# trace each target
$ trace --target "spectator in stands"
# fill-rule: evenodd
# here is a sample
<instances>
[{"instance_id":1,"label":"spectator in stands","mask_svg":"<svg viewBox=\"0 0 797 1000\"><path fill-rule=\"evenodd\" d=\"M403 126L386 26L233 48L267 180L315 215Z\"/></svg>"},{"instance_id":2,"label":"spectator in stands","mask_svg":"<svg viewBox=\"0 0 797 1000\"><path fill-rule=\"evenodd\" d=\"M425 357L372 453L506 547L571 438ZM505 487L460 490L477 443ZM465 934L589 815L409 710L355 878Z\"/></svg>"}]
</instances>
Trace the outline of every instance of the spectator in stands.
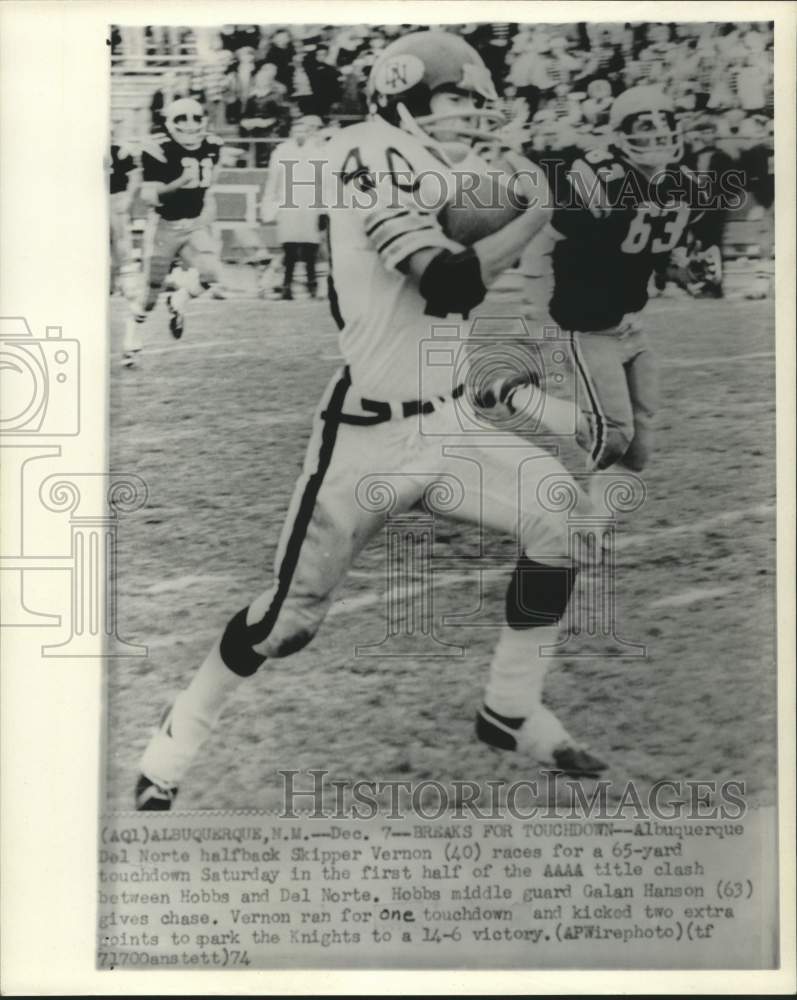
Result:
<instances>
[{"instance_id":1,"label":"spectator in stands","mask_svg":"<svg viewBox=\"0 0 797 1000\"><path fill-rule=\"evenodd\" d=\"M583 118L591 127L608 125L609 112L613 99L611 83L606 79L596 78L589 82L587 89L587 96L581 107Z\"/></svg>"},{"instance_id":2,"label":"spectator in stands","mask_svg":"<svg viewBox=\"0 0 797 1000\"><path fill-rule=\"evenodd\" d=\"M361 118L367 114L367 100L365 94L366 77L358 61L344 67L341 71L341 97L336 109L338 113L346 117Z\"/></svg>"},{"instance_id":3,"label":"spectator in stands","mask_svg":"<svg viewBox=\"0 0 797 1000\"><path fill-rule=\"evenodd\" d=\"M589 65L584 69L583 76L596 77L608 79L613 83L613 90L615 81L619 80L625 66L625 58L623 54L623 44L615 43L613 28L603 28L598 33L589 53Z\"/></svg>"},{"instance_id":4,"label":"spectator in stands","mask_svg":"<svg viewBox=\"0 0 797 1000\"><path fill-rule=\"evenodd\" d=\"M744 172L746 189L752 197L752 204L748 218L753 220L761 218L774 202L774 122L761 116L754 116L745 120L740 129L742 136L741 147L739 153L739 168Z\"/></svg>"},{"instance_id":5,"label":"spectator in stands","mask_svg":"<svg viewBox=\"0 0 797 1000\"><path fill-rule=\"evenodd\" d=\"M295 267L300 261L304 263L307 290L310 297L315 297L317 289L316 264L321 236L320 231L321 208L323 204L321 163L324 157L323 145L318 136L322 123L316 116L305 116L294 123L290 138L278 145L274 152L261 210L261 218L266 223L276 221L278 239L283 248L283 267L284 273L281 295L282 300L292 300Z\"/></svg>"},{"instance_id":6,"label":"spectator in stands","mask_svg":"<svg viewBox=\"0 0 797 1000\"><path fill-rule=\"evenodd\" d=\"M770 81L770 76L766 62L762 57L751 52L744 60L739 67L736 80L736 88L740 105L748 115L765 112L767 101L767 91Z\"/></svg>"},{"instance_id":7,"label":"spectator in stands","mask_svg":"<svg viewBox=\"0 0 797 1000\"><path fill-rule=\"evenodd\" d=\"M223 48L237 54L243 48L251 48L254 52L259 48L261 37L260 28L256 25L224 25L221 29L220 34Z\"/></svg>"},{"instance_id":8,"label":"spectator in stands","mask_svg":"<svg viewBox=\"0 0 797 1000\"><path fill-rule=\"evenodd\" d=\"M334 40L331 47L331 62L340 69L350 66L369 45L366 35L368 30L360 26L347 26L340 31Z\"/></svg>"},{"instance_id":9,"label":"spectator in stands","mask_svg":"<svg viewBox=\"0 0 797 1000\"><path fill-rule=\"evenodd\" d=\"M277 67L270 63L266 63L259 69L252 82L250 94L245 103L240 123L240 133L243 139L258 140L254 144L254 164L259 167L268 166L272 148L275 140L286 136L290 128L291 115L287 100L287 89L276 80Z\"/></svg>"},{"instance_id":10,"label":"spectator in stands","mask_svg":"<svg viewBox=\"0 0 797 1000\"><path fill-rule=\"evenodd\" d=\"M213 37L207 39L207 44L203 48L199 66L202 76L208 111L210 130L217 133L223 131L226 124L225 87L225 77L235 57L230 51L222 48L220 36L216 32Z\"/></svg>"},{"instance_id":11,"label":"spectator in stands","mask_svg":"<svg viewBox=\"0 0 797 1000\"><path fill-rule=\"evenodd\" d=\"M715 117L707 116L697 121L688 137L688 144L684 161L686 165L700 176L701 196L706 210L703 216L693 228L693 234L703 252L712 252L721 263L723 241L728 212L723 198L728 174L734 167L734 162L729 155L717 146L718 126ZM714 295L722 295L721 266L718 270L720 277L713 289Z\"/></svg>"},{"instance_id":12,"label":"spectator in stands","mask_svg":"<svg viewBox=\"0 0 797 1000\"><path fill-rule=\"evenodd\" d=\"M341 82L339 70L331 63L329 49L327 45L318 45L304 57L303 66L308 78L312 95L312 101L308 103L307 112L325 118L329 115L331 108L341 100Z\"/></svg>"},{"instance_id":13,"label":"spectator in stands","mask_svg":"<svg viewBox=\"0 0 797 1000\"><path fill-rule=\"evenodd\" d=\"M252 89L257 69L255 57L255 50L251 47L247 46L238 50L236 60L231 64L225 77L225 94L226 116L228 124L237 124L240 120Z\"/></svg>"},{"instance_id":14,"label":"spectator in stands","mask_svg":"<svg viewBox=\"0 0 797 1000\"><path fill-rule=\"evenodd\" d=\"M279 28L273 35L265 55L265 62L274 65L276 69L276 80L285 87L288 93L292 95L293 89L294 68L293 64L296 52L290 33L287 29Z\"/></svg>"},{"instance_id":15,"label":"spectator in stands","mask_svg":"<svg viewBox=\"0 0 797 1000\"><path fill-rule=\"evenodd\" d=\"M550 39L545 35L528 35L528 48L517 55L510 69L507 80L515 89L516 95L524 100L528 107L528 116L530 120L540 107L542 100L553 92L557 81L549 70L552 62L550 55Z\"/></svg>"}]
</instances>

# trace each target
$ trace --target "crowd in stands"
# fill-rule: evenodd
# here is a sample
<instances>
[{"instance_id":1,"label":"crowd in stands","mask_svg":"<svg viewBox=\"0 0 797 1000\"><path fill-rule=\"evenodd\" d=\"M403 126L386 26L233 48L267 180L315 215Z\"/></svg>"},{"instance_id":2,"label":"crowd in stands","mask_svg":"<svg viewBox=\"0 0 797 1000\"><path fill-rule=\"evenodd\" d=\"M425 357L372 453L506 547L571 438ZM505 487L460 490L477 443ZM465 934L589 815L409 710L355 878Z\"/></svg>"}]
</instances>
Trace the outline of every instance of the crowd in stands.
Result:
<instances>
[{"instance_id":1,"label":"crowd in stands","mask_svg":"<svg viewBox=\"0 0 797 1000\"><path fill-rule=\"evenodd\" d=\"M641 83L657 83L672 96L688 136L692 130L712 129L717 145L735 161L760 146L759 162L771 152L774 101L772 71L773 27L768 23L625 23L599 24L572 23L549 25L494 23L433 26L458 32L479 51L491 72L508 117L539 150L594 143L605 130L611 101L625 88ZM294 25L290 26L226 25L221 28L114 28L111 40L116 72L133 75L145 64L164 67L161 85L150 98L151 127L160 128L162 107L175 97L190 95L206 104L212 129L222 135L267 142L252 144L258 166L267 164L271 146L289 134L292 121L300 115L316 115L327 121L346 123L367 114L365 86L373 62L392 39L418 27L410 25Z\"/></svg>"}]
</instances>

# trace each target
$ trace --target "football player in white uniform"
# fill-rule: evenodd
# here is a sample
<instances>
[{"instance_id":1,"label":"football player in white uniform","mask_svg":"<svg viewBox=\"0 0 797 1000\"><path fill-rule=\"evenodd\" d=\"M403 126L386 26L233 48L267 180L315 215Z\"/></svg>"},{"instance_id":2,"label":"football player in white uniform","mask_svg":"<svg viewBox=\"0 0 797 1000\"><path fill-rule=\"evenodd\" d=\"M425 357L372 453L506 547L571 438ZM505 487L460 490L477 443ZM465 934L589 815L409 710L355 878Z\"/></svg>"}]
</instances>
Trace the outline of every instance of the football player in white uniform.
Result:
<instances>
[{"instance_id":1,"label":"football player in white uniform","mask_svg":"<svg viewBox=\"0 0 797 1000\"><path fill-rule=\"evenodd\" d=\"M331 253L330 300L346 365L334 375L317 409L304 466L281 534L272 586L233 617L186 690L179 694L144 752L136 790L137 809L169 809L195 753L214 727L229 692L271 659L294 655L312 640L356 554L384 524L386 514L363 495L367 482L383 483L393 496L392 513L409 510L445 479L459 484L462 500L450 516L518 537L518 559L506 595L506 619L491 663L484 704L476 716L477 737L491 746L524 752L539 763L575 775L594 775L606 766L577 742L542 701L543 680L550 661L542 649L554 643L579 567L571 561L568 514L546 508L537 498L536 487L548 476L567 482L582 503L587 502L555 457L504 430L500 447L480 445L478 435L467 441L464 456L452 446L464 443L460 419L478 423L466 366L435 366L423 350L438 317L463 318L482 301L488 288L548 220L546 181L534 171L526 190L527 206L499 229L465 247L450 237L439 222L441 200L456 197L449 141L482 136L488 102L496 97L490 75L478 54L462 38L447 32L428 31L402 37L387 47L373 68L369 83L372 120L341 130L328 147L331 186L327 190Z\"/></svg>"}]
</instances>

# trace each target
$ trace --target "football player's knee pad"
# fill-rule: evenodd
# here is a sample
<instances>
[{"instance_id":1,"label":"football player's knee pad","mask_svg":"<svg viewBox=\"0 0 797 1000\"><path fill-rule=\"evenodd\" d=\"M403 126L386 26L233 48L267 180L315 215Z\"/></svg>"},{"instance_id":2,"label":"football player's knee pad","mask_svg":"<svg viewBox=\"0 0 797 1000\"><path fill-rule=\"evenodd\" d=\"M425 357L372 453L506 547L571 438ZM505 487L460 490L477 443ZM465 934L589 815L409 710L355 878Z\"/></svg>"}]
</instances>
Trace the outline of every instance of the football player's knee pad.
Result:
<instances>
[{"instance_id":1,"label":"football player's knee pad","mask_svg":"<svg viewBox=\"0 0 797 1000\"><path fill-rule=\"evenodd\" d=\"M604 427L602 431L603 440L593 440L593 467L598 470L605 470L623 459L634 437L634 430L632 426L619 425L610 427Z\"/></svg>"},{"instance_id":2,"label":"football player's knee pad","mask_svg":"<svg viewBox=\"0 0 797 1000\"><path fill-rule=\"evenodd\" d=\"M577 569L571 565L555 566L534 561L524 556L518 560L506 593L506 620L509 627L518 630L554 625L560 621L568 605L576 577Z\"/></svg>"},{"instance_id":3,"label":"football player's knee pad","mask_svg":"<svg viewBox=\"0 0 797 1000\"><path fill-rule=\"evenodd\" d=\"M266 659L278 659L292 655L307 646L315 635L322 621L329 602L298 607L293 601L290 606L282 604L277 597L271 603L264 615L249 623L251 608L244 609L229 622L221 641L221 656L226 665L235 673L241 676L251 676Z\"/></svg>"},{"instance_id":4,"label":"football player's knee pad","mask_svg":"<svg viewBox=\"0 0 797 1000\"><path fill-rule=\"evenodd\" d=\"M220 650L221 657L226 666L234 673L244 678L253 675L265 660L265 656L254 651L252 643L255 638L253 631L247 624L247 607L233 617L228 624L221 639Z\"/></svg>"}]
</instances>

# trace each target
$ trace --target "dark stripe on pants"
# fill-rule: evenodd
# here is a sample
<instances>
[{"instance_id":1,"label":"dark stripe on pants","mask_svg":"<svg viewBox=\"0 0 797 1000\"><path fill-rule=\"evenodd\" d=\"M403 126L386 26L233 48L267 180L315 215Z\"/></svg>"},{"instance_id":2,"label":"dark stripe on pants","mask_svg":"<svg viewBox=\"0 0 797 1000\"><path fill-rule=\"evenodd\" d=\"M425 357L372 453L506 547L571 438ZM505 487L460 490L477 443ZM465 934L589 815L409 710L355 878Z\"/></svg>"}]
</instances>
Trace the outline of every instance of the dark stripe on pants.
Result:
<instances>
[{"instance_id":1,"label":"dark stripe on pants","mask_svg":"<svg viewBox=\"0 0 797 1000\"><path fill-rule=\"evenodd\" d=\"M589 397L590 407L594 419L595 439L591 453L591 460L595 463L602 451L605 441L605 428L604 419L597 399L593 391L586 367L580 355L575 337L575 335L571 335L571 349L579 375Z\"/></svg>"},{"instance_id":2,"label":"dark stripe on pants","mask_svg":"<svg viewBox=\"0 0 797 1000\"><path fill-rule=\"evenodd\" d=\"M331 247L331 231L328 223L327 236L328 266L328 273L327 284L330 309L333 319L339 330L343 330L345 323L340 310L339 302L336 288L334 284Z\"/></svg>"},{"instance_id":3,"label":"dark stripe on pants","mask_svg":"<svg viewBox=\"0 0 797 1000\"><path fill-rule=\"evenodd\" d=\"M344 400L351 383L349 370L347 366L334 388L322 419L324 423L316 470L308 478L278 572L277 588L267 611L261 620L251 625L246 624L247 608L240 612L229 622L221 642L221 656L227 666L235 672L245 676L255 672L266 658L251 648L264 641L272 630L290 588L307 531L324 478L330 464L337 435Z\"/></svg>"}]
</instances>

